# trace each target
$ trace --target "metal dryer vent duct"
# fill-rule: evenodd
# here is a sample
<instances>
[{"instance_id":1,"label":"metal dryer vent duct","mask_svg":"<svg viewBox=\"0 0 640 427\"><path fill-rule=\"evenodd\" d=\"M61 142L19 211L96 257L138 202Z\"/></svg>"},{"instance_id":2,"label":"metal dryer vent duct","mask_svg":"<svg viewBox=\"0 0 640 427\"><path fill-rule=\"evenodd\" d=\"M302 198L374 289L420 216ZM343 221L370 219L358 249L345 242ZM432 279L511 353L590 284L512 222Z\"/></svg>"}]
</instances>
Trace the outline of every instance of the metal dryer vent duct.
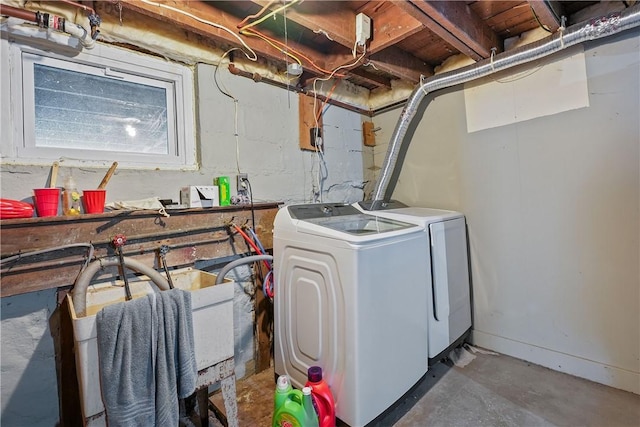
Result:
<instances>
[{"instance_id":1,"label":"metal dryer vent duct","mask_svg":"<svg viewBox=\"0 0 640 427\"><path fill-rule=\"evenodd\" d=\"M477 79L506 69L542 58L582 42L598 39L640 26L640 5L636 5L622 11L575 25L537 42L499 54L469 66L428 78L418 85L410 95L397 123L390 140L388 149L373 192L370 210L377 210L385 206L390 200L397 181L401 165L398 161L401 152L406 151L410 140L406 138L407 131L415 116L421 102L426 95L435 91Z\"/></svg>"}]
</instances>

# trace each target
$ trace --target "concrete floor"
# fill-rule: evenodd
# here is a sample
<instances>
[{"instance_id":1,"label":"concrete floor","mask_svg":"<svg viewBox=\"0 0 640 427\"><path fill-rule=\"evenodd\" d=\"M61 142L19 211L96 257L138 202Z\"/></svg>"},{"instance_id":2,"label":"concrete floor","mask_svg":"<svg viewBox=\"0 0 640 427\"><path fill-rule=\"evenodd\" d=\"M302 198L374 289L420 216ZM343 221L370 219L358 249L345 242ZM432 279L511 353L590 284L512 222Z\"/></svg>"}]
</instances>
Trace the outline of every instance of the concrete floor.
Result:
<instances>
[{"instance_id":1,"label":"concrete floor","mask_svg":"<svg viewBox=\"0 0 640 427\"><path fill-rule=\"evenodd\" d=\"M404 397L397 407L375 421L370 425L402 427L431 426L435 427L526 426L592 426L597 427L640 426L640 396L574 377L503 355L475 354L476 358L465 367L453 366L452 362L440 363L430 369L426 377Z\"/></svg>"},{"instance_id":2,"label":"concrete floor","mask_svg":"<svg viewBox=\"0 0 640 427\"><path fill-rule=\"evenodd\" d=\"M454 366L450 360L436 364L396 405L372 422L366 427L510 427L543 427L547 426L594 427L640 427L640 396L561 373L508 356L476 353L474 359L464 367ZM275 388L273 368L262 373L239 381L237 385L239 407L240 427L269 427L273 408L273 396ZM223 427L210 410L210 427ZM222 407L222 401L219 397L218 407ZM195 423L189 426L200 426Z\"/></svg>"}]
</instances>

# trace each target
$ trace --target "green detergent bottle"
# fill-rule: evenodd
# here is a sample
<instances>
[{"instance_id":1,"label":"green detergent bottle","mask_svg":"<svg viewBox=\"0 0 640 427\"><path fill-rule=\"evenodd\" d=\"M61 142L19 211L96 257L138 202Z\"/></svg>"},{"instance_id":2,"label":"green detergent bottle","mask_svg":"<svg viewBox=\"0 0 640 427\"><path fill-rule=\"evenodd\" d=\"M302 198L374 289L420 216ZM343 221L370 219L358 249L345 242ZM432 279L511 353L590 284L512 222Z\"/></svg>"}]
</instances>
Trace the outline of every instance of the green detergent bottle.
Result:
<instances>
[{"instance_id":1,"label":"green detergent bottle","mask_svg":"<svg viewBox=\"0 0 640 427\"><path fill-rule=\"evenodd\" d=\"M282 375L278 378L274 403L274 412L272 420L272 427L319 427L318 418L313 406L310 387L305 387L302 392L292 388L286 375Z\"/></svg>"}]
</instances>

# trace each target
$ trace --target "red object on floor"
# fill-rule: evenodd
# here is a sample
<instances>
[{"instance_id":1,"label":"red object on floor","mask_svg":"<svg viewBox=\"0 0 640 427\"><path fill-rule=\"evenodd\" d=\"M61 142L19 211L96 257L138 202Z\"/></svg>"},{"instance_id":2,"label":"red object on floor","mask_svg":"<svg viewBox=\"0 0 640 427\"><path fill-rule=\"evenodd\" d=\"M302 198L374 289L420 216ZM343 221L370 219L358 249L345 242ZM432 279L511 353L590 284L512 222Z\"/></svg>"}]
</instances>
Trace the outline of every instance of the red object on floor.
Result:
<instances>
[{"instance_id":1,"label":"red object on floor","mask_svg":"<svg viewBox=\"0 0 640 427\"><path fill-rule=\"evenodd\" d=\"M336 423L335 410L335 402L329 386L323 379L322 374L322 368L317 366L311 366L308 370L308 380L305 386L312 388L312 396L315 409L318 415L319 427L335 427Z\"/></svg>"}]
</instances>

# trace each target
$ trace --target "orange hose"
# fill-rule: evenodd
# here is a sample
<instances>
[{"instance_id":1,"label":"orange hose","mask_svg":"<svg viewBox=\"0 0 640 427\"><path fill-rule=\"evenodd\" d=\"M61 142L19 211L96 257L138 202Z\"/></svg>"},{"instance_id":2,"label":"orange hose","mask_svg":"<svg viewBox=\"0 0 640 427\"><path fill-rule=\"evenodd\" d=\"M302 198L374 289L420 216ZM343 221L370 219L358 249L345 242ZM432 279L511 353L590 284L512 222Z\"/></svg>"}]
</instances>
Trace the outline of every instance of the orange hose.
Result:
<instances>
[{"instance_id":1,"label":"orange hose","mask_svg":"<svg viewBox=\"0 0 640 427\"><path fill-rule=\"evenodd\" d=\"M233 224L232 225L236 230L246 241L254 250L257 254L261 255L263 254L262 252L255 244L237 225ZM269 264L266 260L262 260L265 266L268 270L271 268Z\"/></svg>"}]
</instances>

